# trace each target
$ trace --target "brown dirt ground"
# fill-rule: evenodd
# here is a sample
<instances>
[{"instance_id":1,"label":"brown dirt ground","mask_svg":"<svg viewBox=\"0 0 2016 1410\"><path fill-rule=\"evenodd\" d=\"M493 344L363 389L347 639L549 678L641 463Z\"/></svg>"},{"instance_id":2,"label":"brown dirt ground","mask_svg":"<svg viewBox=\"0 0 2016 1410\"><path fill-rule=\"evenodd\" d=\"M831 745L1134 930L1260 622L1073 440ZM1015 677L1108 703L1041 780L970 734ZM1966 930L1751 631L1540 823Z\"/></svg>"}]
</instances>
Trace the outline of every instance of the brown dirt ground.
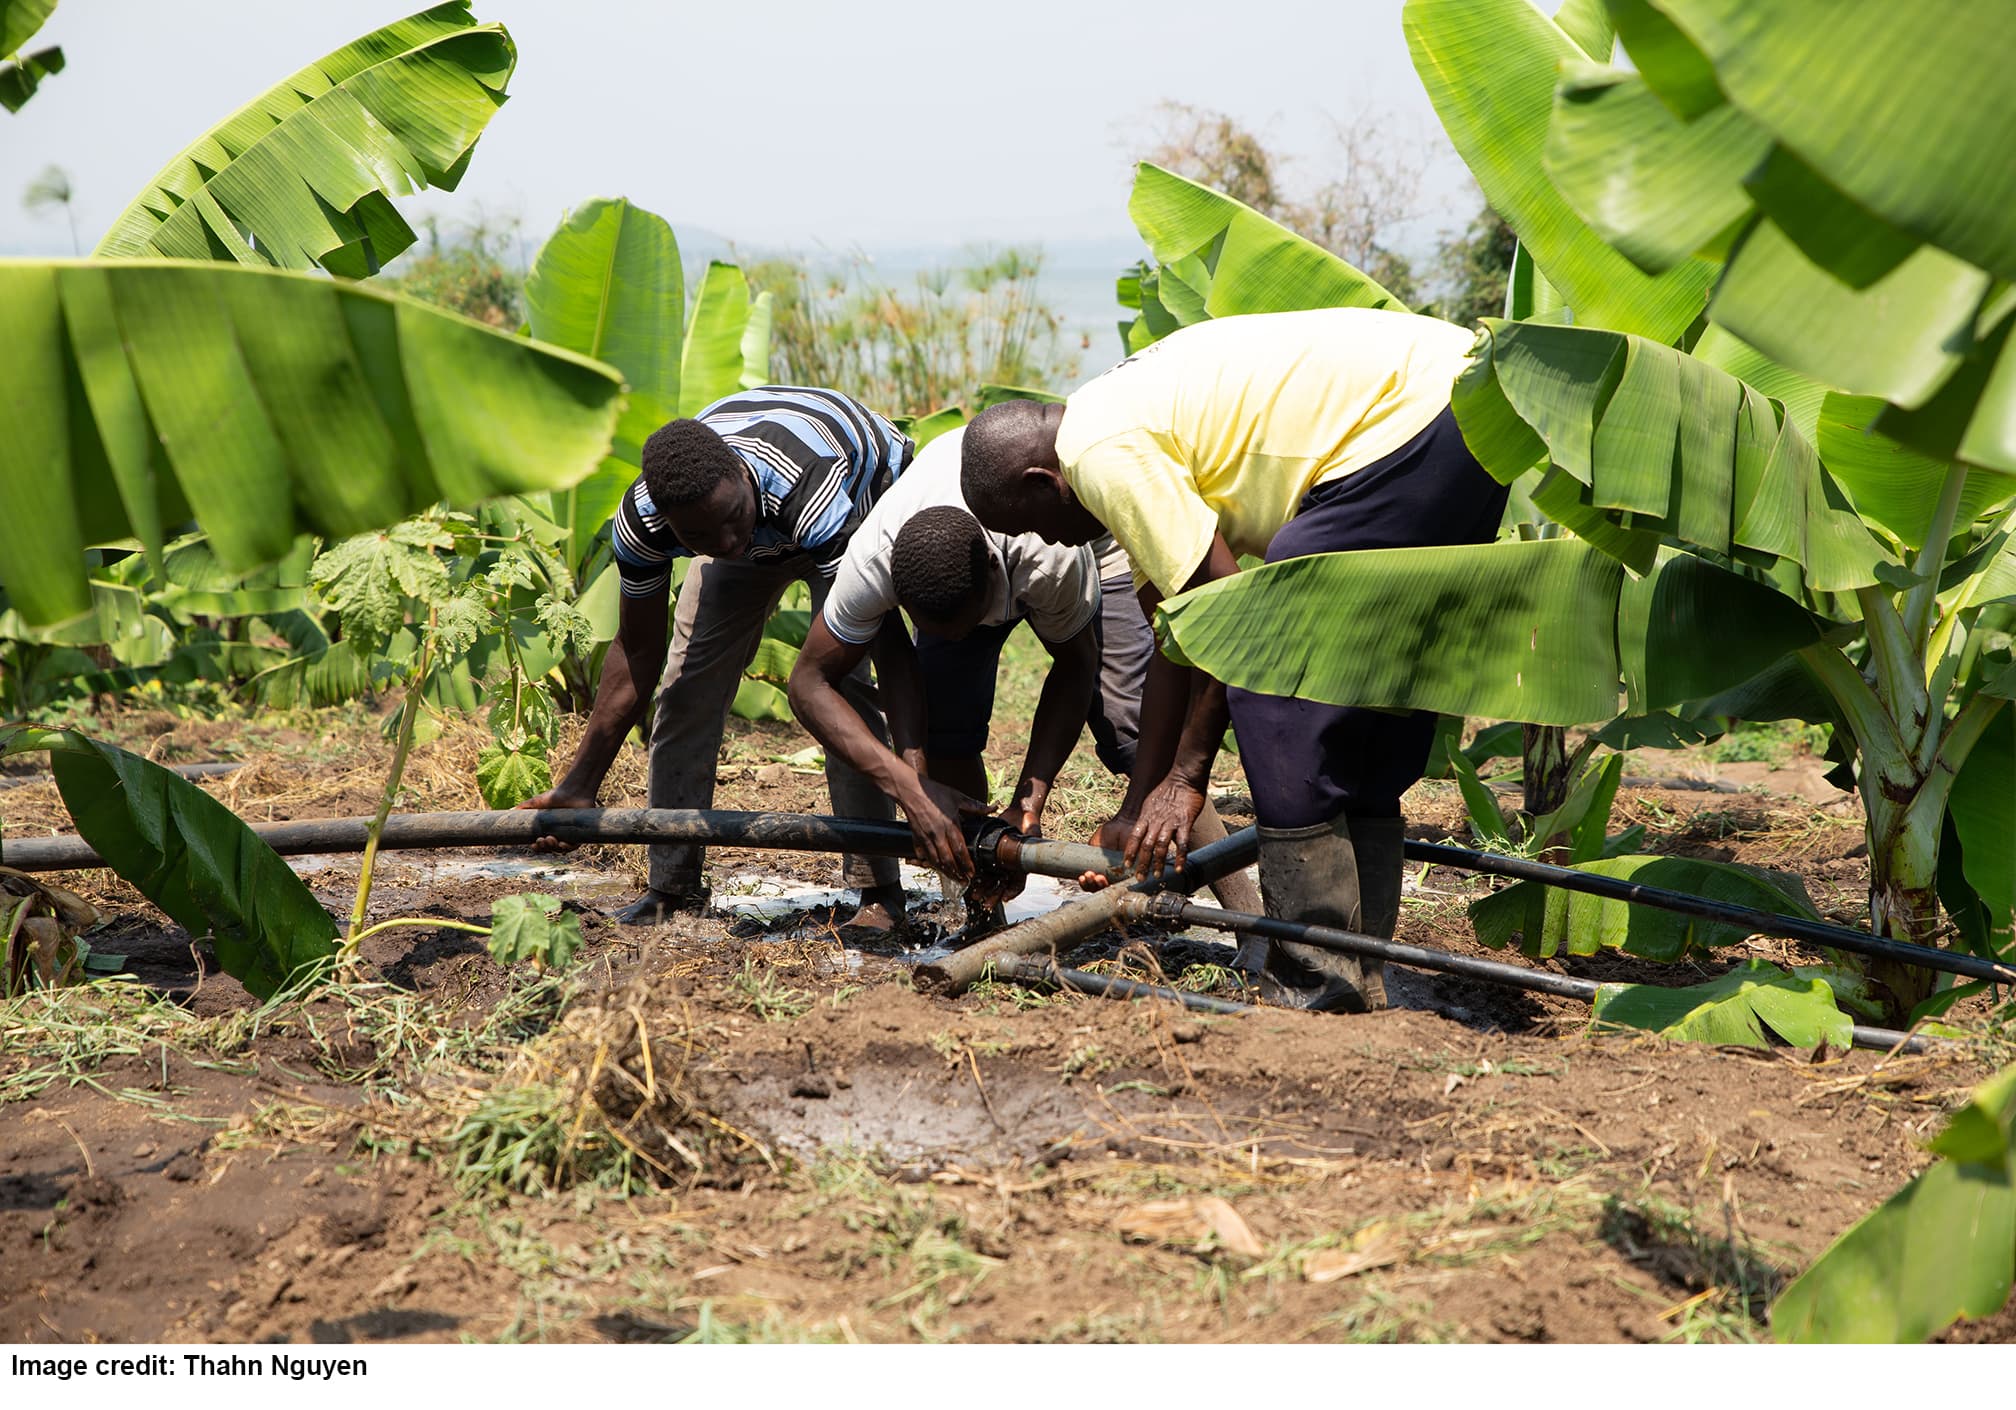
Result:
<instances>
[{"instance_id":1,"label":"brown dirt ground","mask_svg":"<svg viewBox=\"0 0 2016 1410\"><path fill-rule=\"evenodd\" d=\"M265 1011L117 880L69 877L116 916L99 947L131 955L131 983L0 1007L0 1340L482 1340L1619 1341L1768 1339L1763 1310L1782 1282L1926 1162L1918 1144L1987 1067L1973 1052L1895 1058L1707 1049L1589 1033L1581 1006L1423 975L1396 976L1394 1011L1355 1019L1265 1011L1231 1018L992 987L947 1001L915 993L902 958L843 950L811 928L736 940L717 919L626 931L598 914L639 882L637 860L614 848L521 862L592 874L584 881L484 876L426 859L388 857L372 912L484 921L496 895L555 890L582 909L588 948L563 980L500 969L473 935L420 926L367 941L363 984ZM1798 761L1732 792L1673 776L1621 796L1615 823L1646 821L1653 846L1798 873L1823 911L1854 920L1864 873L1853 804L1801 799ZM368 811L386 751L355 719L277 729L186 723L168 714L122 721L159 759L246 758L248 767L203 785L250 817L336 816ZM822 780L774 765L805 742L793 729L736 722L723 752L719 806L824 810ZM419 751L403 808L473 807L474 733L453 732ZM1477 888L1438 870L1408 895L1401 938L1475 952L1462 909ZM2 794L9 838L68 829L52 786L28 780ZM1083 753L1067 770L1059 835L1083 835L1113 794ZM1408 802L1414 836L1463 836L1454 788L1426 783ZM717 873L760 867L833 883L832 859L721 854ZM1672 971L1615 958L1554 962L1569 973L1675 981ZM642 802L641 765L631 751L604 799ZM340 910L355 872L337 864L310 880ZM2016 1305L1956 1338L2016 1339ZM989 754L1005 770L1022 741L1006 737ZM535 1192L484 1180L502 1166ZM1193 943L1165 959L1223 957Z\"/></svg>"}]
</instances>

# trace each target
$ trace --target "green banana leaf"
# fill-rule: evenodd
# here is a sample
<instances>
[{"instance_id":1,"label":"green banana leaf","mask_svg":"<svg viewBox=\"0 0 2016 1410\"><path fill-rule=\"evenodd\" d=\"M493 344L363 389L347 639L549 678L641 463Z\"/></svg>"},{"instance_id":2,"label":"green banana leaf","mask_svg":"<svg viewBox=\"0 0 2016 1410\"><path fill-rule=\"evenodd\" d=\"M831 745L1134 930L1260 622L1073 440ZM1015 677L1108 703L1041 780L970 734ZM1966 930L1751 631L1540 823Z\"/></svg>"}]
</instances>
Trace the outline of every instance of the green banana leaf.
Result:
<instances>
[{"instance_id":1,"label":"green banana leaf","mask_svg":"<svg viewBox=\"0 0 2016 1410\"><path fill-rule=\"evenodd\" d=\"M1842 1235L1782 1292L1769 1313L1774 1339L1787 1343L1852 1343L1923 1342L1960 1318L1990 1317L2004 1306L2016 1281L2016 1066L2010 1066L1977 1087L1929 1149L1944 1157Z\"/></svg>"},{"instance_id":2,"label":"green banana leaf","mask_svg":"<svg viewBox=\"0 0 2016 1410\"><path fill-rule=\"evenodd\" d=\"M319 267L354 278L372 274L414 242L414 233L388 199L426 186L454 189L484 128L499 106L516 61L516 49L502 25L477 23L469 13L470 0L452 0L367 34L275 85L176 155L116 219L93 253L100 257L215 259L299 269Z\"/></svg>"},{"instance_id":3,"label":"green banana leaf","mask_svg":"<svg viewBox=\"0 0 2016 1410\"><path fill-rule=\"evenodd\" d=\"M1647 275L1663 274L1708 248L1751 214L1752 200L1742 181L1774 147L1770 136L1727 103L1690 122L1683 121L1655 95L1642 77L1618 68L1571 63L1564 68L1545 148L1545 171L1562 197L1591 228Z\"/></svg>"},{"instance_id":4,"label":"green banana leaf","mask_svg":"<svg viewBox=\"0 0 2016 1410\"><path fill-rule=\"evenodd\" d=\"M32 97L42 79L63 69L64 58L60 47L49 47L30 54L21 54L22 46L43 27L56 6L56 0L0 0L0 60L13 60L0 63L0 106L15 113Z\"/></svg>"},{"instance_id":5,"label":"green banana leaf","mask_svg":"<svg viewBox=\"0 0 2016 1410\"><path fill-rule=\"evenodd\" d=\"M1949 816L1958 837L1964 880L1986 910L1991 945L2000 953L2016 942L2016 712L2004 706L1960 765L1948 799Z\"/></svg>"},{"instance_id":6,"label":"green banana leaf","mask_svg":"<svg viewBox=\"0 0 2016 1410\"><path fill-rule=\"evenodd\" d=\"M0 107L11 113L18 112L35 94L44 80L64 69L66 65L65 57L60 46L51 46L31 53L22 54L16 60L0 63Z\"/></svg>"},{"instance_id":7,"label":"green banana leaf","mask_svg":"<svg viewBox=\"0 0 2016 1410\"><path fill-rule=\"evenodd\" d=\"M1179 325L1205 317L1335 307L1406 308L1405 304L1372 279L1338 257L1235 200L1150 163L1139 164L1128 212L1162 268L1151 292L1148 279L1137 282L1137 296L1151 325L1180 307L1185 315L1155 332L1157 338Z\"/></svg>"},{"instance_id":8,"label":"green banana leaf","mask_svg":"<svg viewBox=\"0 0 2016 1410\"><path fill-rule=\"evenodd\" d=\"M465 505L497 494L566 487L600 463L615 423L622 386L612 368L415 302L350 283L278 271L182 261L0 261L0 341L10 349L10 374L0 385L0 503L0 581L28 623L53 624L91 610L84 547L135 537L157 554L168 531L194 516L207 532L220 563L241 570L286 557L302 532L338 537L380 528L442 499Z\"/></svg>"},{"instance_id":9,"label":"green banana leaf","mask_svg":"<svg viewBox=\"0 0 2016 1410\"><path fill-rule=\"evenodd\" d=\"M711 260L697 291L683 340L677 415L693 417L710 404L749 385L744 378L752 361L768 368L767 336L760 349L744 349L751 328L768 329L771 294L767 292L752 302L746 276L735 264Z\"/></svg>"},{"instance_id":10,"label":"green banana leaf","mask_svg":"<svg viewBox=\"0 0 2016 1410\"><path fill-rule=\"evenodd\" d=\"M1788 561L1812 592L1839 592L1874 583L1893 557L1863 523L1780 405L1709 364L1644 338L1592 328L1487 321L1471 362L1458 378L1452 402L1467 443L1485 469L1508 485L1544 457L1555 472L1534 495L1539 508L1636 569L1644 569L1662 536L1768 568Z\"/></svg>"},{"instance_id":11,"label":"green banana leaf","mask_svg":"<svg viewBox=\"0 0 2016 1410\"><path fill-rule=\"evenodd\" d=\"M531 336L617 367L630 388L610 454L589 478L534 502L566 535L560 552L578 575L593 551L594 541L639 473L642 442L670 417L679 400L684 311L684 276L674 232L662 218L621 199L595 199L569 214L541 248L525 284Z\"/></svg>"},{"instance_id":12,"label":"green banana leaf","mask_svg":"<svg viewBox=\"0 0 2016 1410\"><path fill-rule=\"evenodd\" d=\"M949 431L964 427L968 418L963 408L955 406L938 410L917 418L903 428L920 451L933 440Z\"/></svg>"},{"instance_id":13,"label":"green banana leaf","mask_svg":"<svg viewBox=\"0 0 2016 1410\"><path fill-rule=\"evenodd\" d=\"M1881 399L1831 392L1826 394L1817 423L1817 447L1823 463L1849 494L1859 515L1911 550L1922 547L1949 463L1920 454L1872 428L1885 406ZM1983 516L2004 508L2016 497L2016 476L1977 469L1969 472L1961 498L1955 528L1964 533Z\"/></svg>"},{"instance_id":14,"label":"green banana leaf","mask_svg":"<svg viewBox=\"0 0 2016 1410\"><path fill-rule=\"evenodd\" d=\"M1611 246L1575 212L1549 179L1544 166L1557 74L1563 62L1585 56L1575 40L1525 0L1408 0L1402 20L1412 60L1446 131L1494 209L1510 224L1542 274L1565 297L1580 324L1641 334L1663 344L1676 341L1699 316L1715 272L1713 264L1692 259L1656 276L1646 274Z\"/></svg>"},{"instance_id":15,"label":"green banana leaf","mask_svg":"<svg viewBox=\"0 0 2016 1410\"><path fill-rule=\"evenodd\" d=\"M1244 689L1327 702L1563 725L1608 721L1617 715L1620 691L1635 714L1711 694L1755 675L1781 656L1819 640L1812 617L1784 594L1695 557L1669 551L1656 555L1645 576L1629 580L1616 560L1574 537L1538 541L1313 555L1259 567L1166 600L1157 613L1157 630L1167 655Z\"/></svg>"},{"instance_id":16,"label":"green banana leaf","mask_svg":"<svg viewBox=\"0 0 2016 1410\"><path fill-rule=\"evenodd\" d=\"M1472 903L1469 912L1479 942L1495 949L1518 943L1525 954L1542 958L1558 954L1593 955L1610 948L1658 962L1677 962L1689 952L1742 942L1751 933L1745 928L1529 882L1518 882ZM1820 919L1808 900L1792 884L1735 864L1681 857L1635 854L1577 864L1580 871L1810 920Z\"/></svg>"},{"instance_id":17,"label":"green banana leaf","mask_svg":"<svg viewBox=\"0 0 2016 1410\"><path fill-rule=\"evenodd\" d=\"M1703 52L1727 98L1802 157L1816 175L1883 221L2005 279L2016 279L2016 167L1998 158L2016 124L2016 93L2007 78L2016 67L2016 34L2003 7L1964 0L1921 0L1904 6L1880 0L1652 0Z\"/></svg>"},{"instance_id":18,"label":"green banana leaf","mask_svg":"<svg viewBox=\"0 0 2016 1410\"><path fill-rule=\"evenodd\" d=\"M1840 1010L1824 976L1792 974L1752 957L1713 981L1683 988L1627 984L1600 985L1592 1013L1597 1023L1636 1028L1687 1041L1761 1048L1769 1047L1766 1027L1794 1047L1813 1048L1823 1043L1844 1051L1852 1042L1852 1019Z\"/></svg>"},{"instance_id":19,"label":"green banana leaf","mask_svg":"<svg viewBox=\"0 0 2016 1410\"><path fill-rule=\"evenodd\" d=\"M1554 23L1574 41L1580 50L1592 60L1607 62L1615 49L1617 36L1614 24L1605 6L1605 0L1564 0L1554 15Z\"/></svg>"},{"instance_id":20,"label":"green banana leaf","mask_svg":"<svg viewBox=\"0 0 2016 1410\"><path fill-rule=\"evenodd\" d=\"M525 282L528 327L534 338L613 365L621 372L632 393L667 408L678 405L684 295L683 272L675 233L663 218L620 199L594 199L568 214L540 249Z\"/></svg>"},{"instance_id":21,"label":"green banana leaf","mask_svg":"<svg viewBox=\"0 0 2016 1410\"><path fill-rule=\"evenodd\" d=\"M220 964L258 998L266 998L334 956L339 942L336 923L291 869L234 814L190 782L134 754L75 733L18 726L0 730L0 755L47 750L62 798L80 834L114 870L194 937L212 936Z\"/></svg>"}]
</instances>

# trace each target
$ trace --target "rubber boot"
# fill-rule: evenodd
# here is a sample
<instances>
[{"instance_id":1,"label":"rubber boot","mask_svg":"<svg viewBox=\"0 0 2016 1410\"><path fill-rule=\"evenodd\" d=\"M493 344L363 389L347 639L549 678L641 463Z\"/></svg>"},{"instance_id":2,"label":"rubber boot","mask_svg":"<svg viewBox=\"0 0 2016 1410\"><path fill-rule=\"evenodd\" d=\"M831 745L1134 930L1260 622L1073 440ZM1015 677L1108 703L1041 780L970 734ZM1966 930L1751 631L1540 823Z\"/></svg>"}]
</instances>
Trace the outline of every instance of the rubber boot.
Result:
<instances>
[{"instance_id":1,"label":"rubber boot","mask_svg":"<svg viewBox=\"0 0 2016 1410\"><path fill-rule=\"evenodd\" d=\"M1365 910L1361 893L1359 861L1349 820L1341 815L1328 823L1293 829L1259 828L1260 886L1267 915L1275 918L1365 933ZM1383 967L1379 962L1278 940L1270 945L1260 984L1263 998L1283 1006L1314 1011L1358 1013L1385 1006ZM1393 908L1397 920L1397 888Z\"/></svg>"},{"instance_id":2,"label":"rubber boot","mask_svg":"<svg viewBox=\"0 0 2016 1410\"><path fill-rule=\"evenodd\" d=\"M1396 934L1403 890L1405 825L1401 817L1359 817L1349 818L1349 826L1357 861L1363 934L1390 941ZM1375 1010L1387 1007L1383 961L1366 960L1363 966L1368 1006Z\"/></svg>"}]
</instances>

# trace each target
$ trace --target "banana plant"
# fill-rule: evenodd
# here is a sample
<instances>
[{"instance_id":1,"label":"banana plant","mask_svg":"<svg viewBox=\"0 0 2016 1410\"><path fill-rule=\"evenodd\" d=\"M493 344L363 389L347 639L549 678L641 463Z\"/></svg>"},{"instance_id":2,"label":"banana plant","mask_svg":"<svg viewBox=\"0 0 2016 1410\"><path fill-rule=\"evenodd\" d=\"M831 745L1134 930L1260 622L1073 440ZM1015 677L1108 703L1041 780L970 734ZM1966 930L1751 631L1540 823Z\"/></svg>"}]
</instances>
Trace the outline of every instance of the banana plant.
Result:
<instances>
[{"instance_id":1,"label":"banana plant","mask_svg":"<svg viewBox=\"0 0 2016 1410\"><path fill-rule=\"evenodd\" d=\"M620 199L594 199L567 215L539 251L527 280L528 328L534 337L618 366L632 390L609 454L591 476L566 490L521 498L529 526L552 541L571 579L568 589L591 623L596 646L614 637L619 593L606 525L640 471L641 446L650 433L674 416L689 416L725 395L769 381L772 294L751 296L746 277L736 265L710 261L695 290L689 314L679 249L673 230L663 218ZM582 701L591 695L595 662L587 657L560 662L571 696Z\"/></svg>"}]
</instances>

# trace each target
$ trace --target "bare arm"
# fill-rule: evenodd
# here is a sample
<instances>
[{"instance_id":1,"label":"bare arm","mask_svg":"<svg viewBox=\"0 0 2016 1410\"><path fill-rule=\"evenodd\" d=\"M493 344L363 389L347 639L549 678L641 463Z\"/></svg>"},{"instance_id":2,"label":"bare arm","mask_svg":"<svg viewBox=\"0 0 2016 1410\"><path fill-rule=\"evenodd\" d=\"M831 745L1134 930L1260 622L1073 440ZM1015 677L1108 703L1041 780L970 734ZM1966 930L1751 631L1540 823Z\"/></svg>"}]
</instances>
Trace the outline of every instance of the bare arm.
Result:
<instances>
[{"instance_id":1,"label":"bare arm","mask_svg":"<svg viewBox=\"0 0 2016 1410\"><path fill-rule=\"evenodd\" d=\"M529 809L594 807L602 783L630 730L640 721L666 659L670 586L648 595L621 598L618 630L607 651L586 731L566 775L558 786L518 806Z\"/></svg>"},{"instance_id":2,"label":"bare arm","mask_svg":"<svg viewBox=\"0 0 2016 1410\"><path fill-rule=\"evenodd\" d=\"M1207 796L1210 772L1230 716L1223 684L1203 672L1175 664L1158 650L1151 659L1144 691L1134 769L1120 813L1100 831L1099 842L1122 849L1129 864L1145 875L1156 873L1166 862L1181 866L1187 847L1190 829ZM1237 559L1221 535L1215 535L1204 561L1183 587L1187 591L1238 572ZM1150 584L1138 592L1144 613L1151 618L1162 597Z\"/></svg>"},{"instance_id":3,"label":"bare arm","mask_svg":"<svg viewBox=\"0 0 2016 1410\"><path fill-rule=\"evenodd\" d=\"M886 707L903 758L881 743L840 691L840 683L870 653L870 644L843 643L832 631L821 614L815 614L789 681L789 698L796 717L824 748L871 780L903 809L927 861L958 880L971 879L972 865L959 819L962 814L985 815L985 805L925 777L922 752L923 708L914 650L896 613L889 614L873 644Z\"/></svg>"},{"instance_id":4,"label":"bare arm","mask_svg":"<svg viewBox=\"0 0 2016 1410\"><path fill-rule=\"evenodd\" d=\"M1028 835L1041 835L1041 817L1057 773L1074 748L1083 729L1098 680L1100 657L1094 624L1089 623L1065 643L1044 642L1053 660L1041 692L1031 727L1031 735L1020 778L1006 813L1010 825Z\"/></svg>"}]
</instances>

